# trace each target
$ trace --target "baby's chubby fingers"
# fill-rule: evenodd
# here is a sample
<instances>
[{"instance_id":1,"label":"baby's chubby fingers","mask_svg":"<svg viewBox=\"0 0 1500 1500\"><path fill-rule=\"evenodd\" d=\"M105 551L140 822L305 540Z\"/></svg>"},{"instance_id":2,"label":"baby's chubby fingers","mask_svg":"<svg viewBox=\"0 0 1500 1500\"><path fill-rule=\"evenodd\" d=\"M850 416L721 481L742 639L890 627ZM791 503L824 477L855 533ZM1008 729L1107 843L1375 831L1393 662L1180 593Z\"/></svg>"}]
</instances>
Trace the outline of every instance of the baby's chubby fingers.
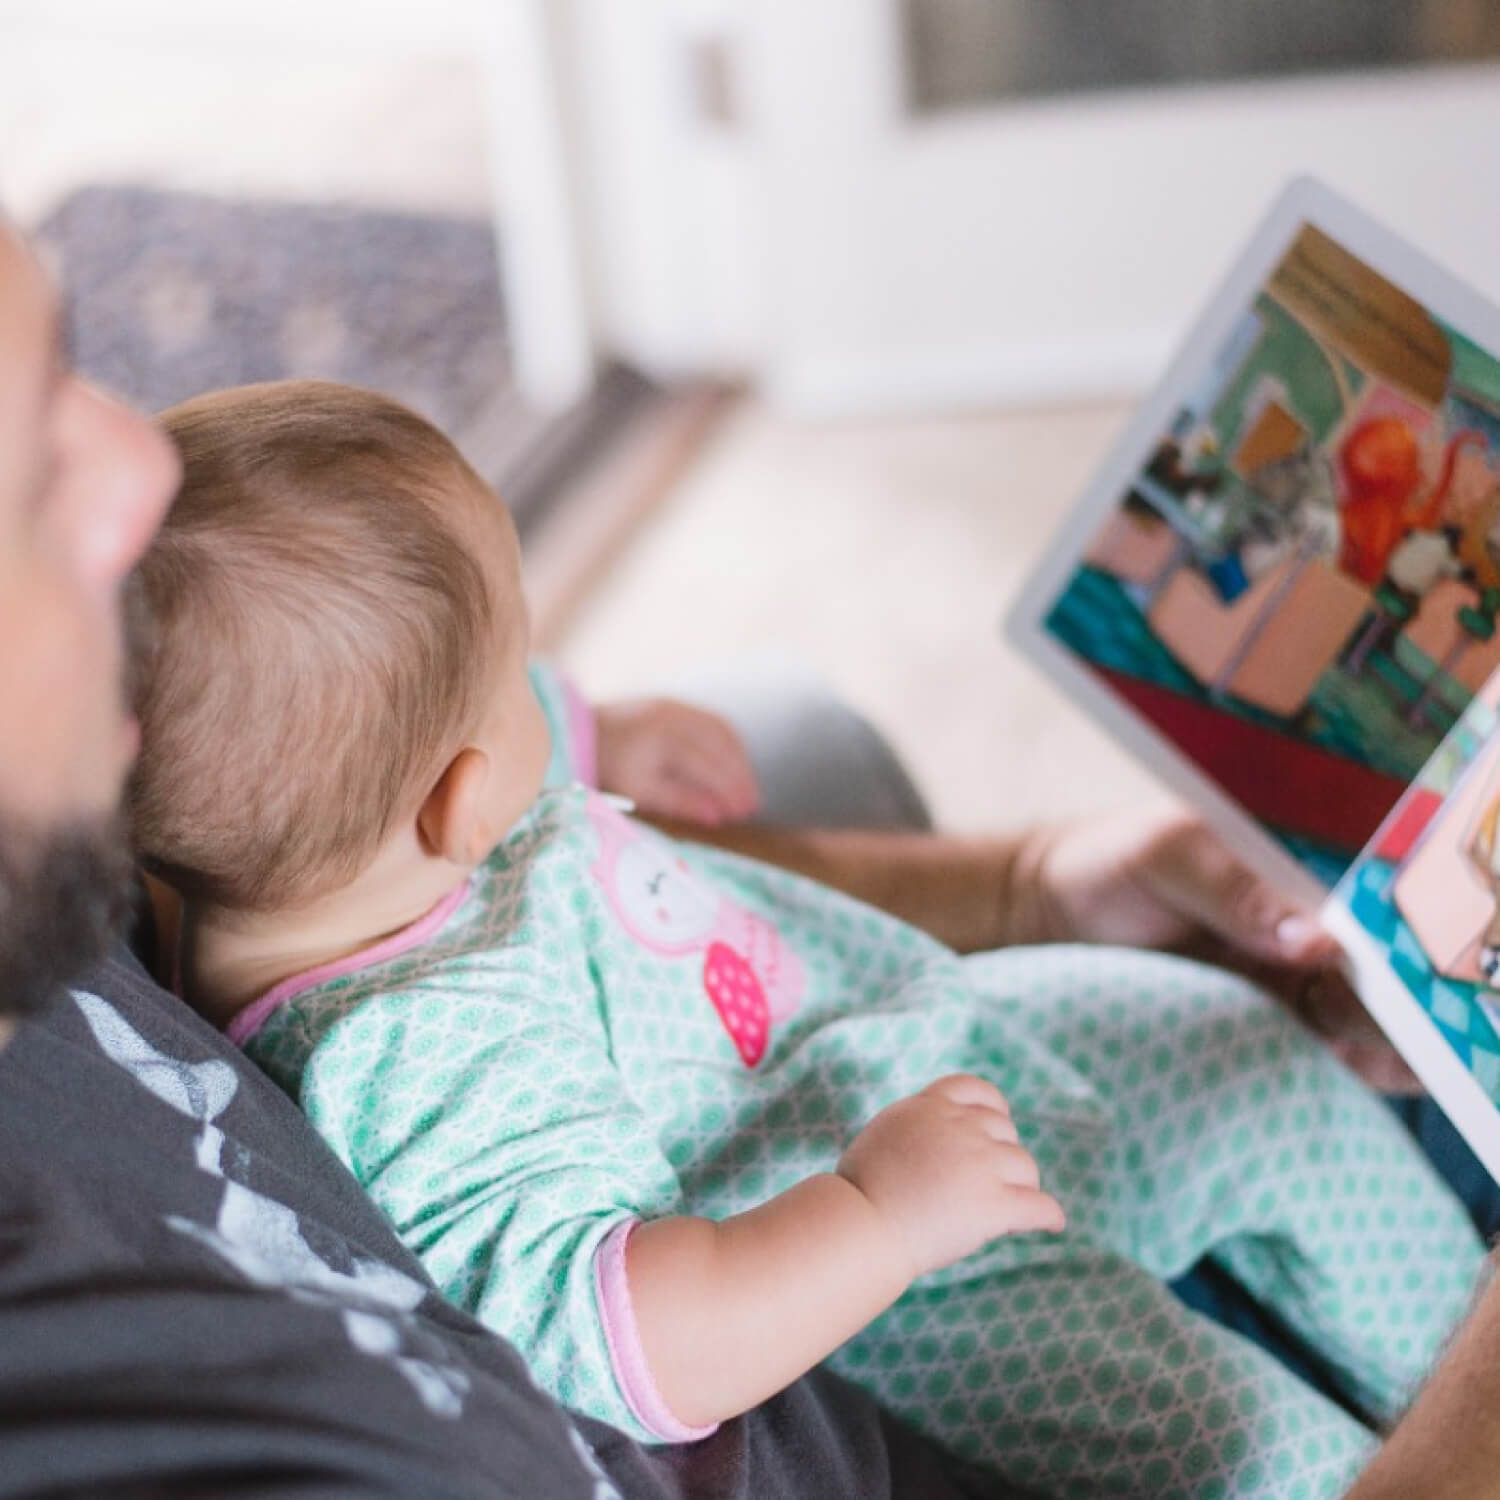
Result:
<instances>
[{"instance_id":1,"label":"baby's chubby fingers","mask_svg":"<svg viewBox=\"0 0 1500 1500\"><path fill-rule=\"evenodd\" d=\"M742 819L754 808L741 791L727 782L715 766L695 763L678 748L663 766L657 797L660 804L655 810L713 826Z\"/></svg>"},{"instance_id":2,"label":"baby's chubby fingers","mask_svg":"<svg viewBox=\"0 0 1500 1500\"><path fill-rule=\"evenodd\" d=\"M649 798L639 800L645 810L669 817L714 828L733 819L733 813L727 801L710 787L690 777L678 774L670 767L653 783Z\"/></svg>"},{"instance_id":3,"label":"baby's chubby fingers","mask_svg":"<svg viewBox=\"0 0 1500 1500\"><path fill-rule=\"evenodd\" d=\"M999 1179L1009 1187L1036 1188L1040 1186L1040 1169L1033 1155L1016 1141L998 1140L994 1154L994 1168Z\"/></svg>"},{"instance_id":4,"label":"baby's chubby fingers","mask_svg":"<svg viewBox=\"0 0 1500 1500\"><path fill-rule=\"evenodd\" d=\"M1005 1097L991 1082L971 1074L954 1074L886 1107L860 1131L839 1160L836 1172L858 1188L886 1222L891 1244L904 1254L911 1277L958 1261L999 1235L1063 1229L1064 1211L1053 1197L1041 1190L1038 1162L1020 1143Z\"/></svg>"},{"instance_id":5,"label":"baby's chubby fingers","mask_svg":"<svg viewBox=\"0 0 1500 1500\"><path fill-rule=\"evenodd\" d=\"M978 1122L979 1126L990 1139L998 1143L1020 1146L1020 1138L1018 1129L1014 1121L1009 1115L987 1110L977 1111L980 1117Z\"/></svg>"},{"instance_id":6,"label":"baby's chubby fingers","mask_svg":"<svg viewBox=\"0 0 1500 1500\"><path fill-rule=\"evenodd\" d=\"M1025 1187L1008 1184L993 1198L989 1228L991 1237L1031 1232L1060 1232L1066 1228L1066 1215L1061 1205L1054 1197L1037 1187Z\"/></svg>"},{"instance_id":7,"label":"baby's chubby fingers","mask_svg":"<svg viewBox=\"0 0 1500 1500\"><path fill-rule=\"evenodd\" d=\"M746 749L736 729L716 715L684 705L674 746L674 773L689 779L710 790L724 802L727 814L732 817L747 817L757 808L760 797L759 786Z\"/></svg>"},{"instance_id":8,"label":"baby's chubby fingers","mask_svg":"<svg viewBox=\"0 0 1500 1500\"><path fill-rule=\"evenodd\" d=\"M1041 1171L1034 1156L1022 1144L1005 1095L991 1082L974 1074L952 1074L937 1080L922 1092L974 1111L973 1125L994 1143L989 1159L994 1191L994 1233L1015 1233L1030 1229L1061 1230L1065 1225L1065 1214L1057 1200L1041 1190Z\"/></svg>"},{"instance_id":9,"label":"baby's chubby fingers","mask_svg":"<svg viewBox=\"0 0 1500 1500\"><path fill-rule=\"evenodd\" d=\"M954 1104L974 1107L994 1112L1009 1119L1011 1113L1008 1101L999 1088L989 1081L977 1075L968 1073L956 1073L940 1077L924 1089L921 1093L944 1099Z\"/></svg>"},{"instance_id":10,"label":"baby's chubby fingers","mask_svg":"<svg viewBox=\"0 0 1500 1500\"><path fill-rule=\"evenodd\" d=\"M1003 1093L992 1082L972 1074L954 1074L944 1076L928 1086L921 1093L975 1111L975 1125L993 1141L1019 1145L1019 1132L1011 1115L1009 1105Z\"/></svg>"},{"instance_id":11,"label":"baby's chubby fingers","mask_svg":"<svg viewBox=\"0 0 1500 1500\"><path fill-rule=\"evenodd\" d=\"M598 783L601 789L631 797L644 812L712 825L748 817L759 803L759 789L743 741L728 722L705 710L670 699L645 699L598 705L595 710Z\"/></svg>"}]
</instances>

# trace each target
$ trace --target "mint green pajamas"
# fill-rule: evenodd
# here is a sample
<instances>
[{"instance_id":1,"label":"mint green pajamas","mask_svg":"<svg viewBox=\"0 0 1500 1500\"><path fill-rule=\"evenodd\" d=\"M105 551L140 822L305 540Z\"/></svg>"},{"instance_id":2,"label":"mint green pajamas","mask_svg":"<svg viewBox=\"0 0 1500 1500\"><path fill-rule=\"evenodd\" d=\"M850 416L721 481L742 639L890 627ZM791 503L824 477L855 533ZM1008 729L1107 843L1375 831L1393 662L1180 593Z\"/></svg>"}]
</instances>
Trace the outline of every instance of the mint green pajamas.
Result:
<instances>
[{"instance_id":1,"label":"mint green pajamas","mask_svg":"<svg viewBox=\"0 0 1500 1500\"><path fill-rule=\"evenodd\" d=\"M837 1368L952 1448L1058 1495L1339 1495L1373 1444L1370 1432L1256 1348L1184 1309L1161 1284L1209 1252L1332 1363L1350 1400L1374 1419L1393 1417L1464 1310L1482 1255L1467 1219L1381 1104L1276 1006L1239 979L1173 958L1095 947L1032 948L963 960L915 930L814 883L725 854L665 840L580 786L548 793L463 890L413 929L348 962L288 981L241 1013L230 1032L295 1097L451 1296L515 1342L540 1382L562 1401L647 1440L686 1438L642 1374L620 1265L632 1224L682 1212L723 1219L833 1165L851 1138L879 1109L954 1070L978 1072L998 1084L1070 1223L1064 1235L1007 1237L920 1283L832 1357Z\"/></svg>"}]
</instances>

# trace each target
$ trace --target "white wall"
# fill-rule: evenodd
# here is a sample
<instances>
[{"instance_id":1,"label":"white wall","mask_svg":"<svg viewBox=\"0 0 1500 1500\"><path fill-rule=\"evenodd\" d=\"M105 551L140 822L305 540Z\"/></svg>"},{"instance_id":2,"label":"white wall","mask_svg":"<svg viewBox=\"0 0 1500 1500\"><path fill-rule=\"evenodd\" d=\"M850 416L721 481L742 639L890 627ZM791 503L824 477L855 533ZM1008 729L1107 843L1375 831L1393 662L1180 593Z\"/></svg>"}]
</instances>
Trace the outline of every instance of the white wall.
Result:
<instances>
[{"instance_id":1,"label":"white wall","mask_svg":"<svg viewBox=\"0 0 1500 1500\"><path fill-rule=\"evenodd\" d=\"M837 411L1095 395L1144 387L1283 181L1300 172L1322 177L1494 297L1500 297L1500 209L1494 144L1500 140L1500 68L1480 67L1035 104L911 122L902 114L894 0L823 0L817 7L765 0L756 59L771 256L767 302L774 312L763 375L772 393L794 408Z\"/></svg>"},{"instance_id":2,"label":"white wall","mask_svg":"<svg viewBox=\"0 0 1500 1500\"><path fill-rule=\"evenodd\" d=\"M697 112L692 69L693 48L705 38L735 40L747 9L727 0L566 0L572 14L575 92L586 215L588 274L599 342L661 376L707 372L731 374L754 368L759 358L764 282L759 193L746 128L717 125Z\"/></svg>"},{"instance_id":3,"label":"white wall","mask_svg":"<svg viewBox=\"0 0 1500 1500\"><path fill-rule=\"evenodd\" d=\"M409 56L448 55L471 44L491 0L0 0L0 29L11 24L88 36L110 35L141 41L163 38L176 42L195 39L254 41L290 50L311 45L332 48L343 54L374 51Z\"/></svg>"},{"instance_id":4,"label":"white wall","mask_svg":"<svg viewBox=\"0 0 1500 1500\"><path fill-rule=\"evenodd\" d=\"M761 0L743 7L716 0L577 0L596 302L601 340L658 372L746 372L784 406L826 414L1127 394L1144 388L1278 189L1292 175L1318 175L1489 293L1500 298L1500 194L1491 190L1500 131L1500 68L1482 66L1040 102L913 120L905 114L896 0ZM719 30L739 51L743 122L728 133L693 117L685 60L693 35Z\"/></svg>"}]
</instances>

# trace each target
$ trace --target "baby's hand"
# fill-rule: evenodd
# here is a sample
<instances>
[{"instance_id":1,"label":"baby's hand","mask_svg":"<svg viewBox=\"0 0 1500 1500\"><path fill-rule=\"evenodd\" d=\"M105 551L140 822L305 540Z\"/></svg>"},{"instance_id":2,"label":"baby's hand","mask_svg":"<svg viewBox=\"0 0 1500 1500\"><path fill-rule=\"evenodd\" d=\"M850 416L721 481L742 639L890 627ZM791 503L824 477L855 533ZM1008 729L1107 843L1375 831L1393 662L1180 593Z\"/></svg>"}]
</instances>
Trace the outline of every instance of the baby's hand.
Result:
<instances>
[{"instance_id":1,"label":"baby's hand","mask_svg":"<svg viewBox=\"0 0 1500 1500\"><path fill-rule=\"evenodd\" d=\"M733 728L717 715L671 699L654 699L605 704L596 708L598 781L600 790L629 796L643 812L709 825L741 820L753 813L759 802L759 789L744 746Z\"/></svg>"},{"instance_id":2,"label":"baby's hand","mask_svg":"<svg viewBox=\"0 0 1500 1500\"><path fill-rule=\"evenodd\" d=\"M1037 1163L1021 1145L1003 1094L989 1082L972 1075L954 1073L882 1111L859 1134L839 1161L837 1172L858 1187L885 1218L891 1232L909 1258L912 1278L958 1261L997 1236L1035 1230L1061 1231L1065 1222L1062 1207L1040 1188Z\"/></svg>"}]
</instances>

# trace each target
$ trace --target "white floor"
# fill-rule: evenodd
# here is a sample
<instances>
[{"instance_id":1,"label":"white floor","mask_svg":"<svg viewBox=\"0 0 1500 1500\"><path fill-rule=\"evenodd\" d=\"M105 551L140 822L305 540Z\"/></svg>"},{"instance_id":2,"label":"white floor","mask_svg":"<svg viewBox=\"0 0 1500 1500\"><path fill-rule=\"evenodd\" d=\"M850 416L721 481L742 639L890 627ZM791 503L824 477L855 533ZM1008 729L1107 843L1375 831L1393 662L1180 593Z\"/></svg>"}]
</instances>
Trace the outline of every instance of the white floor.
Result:
<instances>
[{"instance_id":1,"label":"white floor","mask_svg":"<svg viewBox=\"0 0 1500 1500\"><path fill-rule=\"evenodd\" d=\"M1147 792L1155 784L999 638L1001 612L1124 419L1125 408L1112 406L863 424L804 426L751 403L741 409L645 528L563 638L558 654L594 695L626 693L681 673L773 655L809 665L870 716L897 743L945 826L975 831L1118 804Z\"/></svg>"}]
</instances>

